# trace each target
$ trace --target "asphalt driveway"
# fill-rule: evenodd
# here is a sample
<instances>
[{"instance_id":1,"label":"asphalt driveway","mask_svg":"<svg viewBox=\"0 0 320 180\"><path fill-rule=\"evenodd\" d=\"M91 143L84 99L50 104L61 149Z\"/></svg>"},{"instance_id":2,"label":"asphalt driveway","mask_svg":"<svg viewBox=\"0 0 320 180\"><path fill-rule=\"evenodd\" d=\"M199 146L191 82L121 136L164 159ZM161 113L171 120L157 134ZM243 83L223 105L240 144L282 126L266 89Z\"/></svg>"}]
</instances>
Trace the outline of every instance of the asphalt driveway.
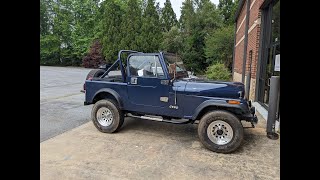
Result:
<instances>
[{"instance_id":1,"label":"asphalt driveway","mask_svg":"<svg viewBox=\"0 0 320 180\"><path fill-rule=\"evenodd\" d=\"M62 67L56 67L40 66L40 142L41 142L55 136L89 121L89 115L91 110L90 106L83 106L84 94L80 92L82 86L87 74L91 69L78 68Z\"/></svg>"}]
</instances>

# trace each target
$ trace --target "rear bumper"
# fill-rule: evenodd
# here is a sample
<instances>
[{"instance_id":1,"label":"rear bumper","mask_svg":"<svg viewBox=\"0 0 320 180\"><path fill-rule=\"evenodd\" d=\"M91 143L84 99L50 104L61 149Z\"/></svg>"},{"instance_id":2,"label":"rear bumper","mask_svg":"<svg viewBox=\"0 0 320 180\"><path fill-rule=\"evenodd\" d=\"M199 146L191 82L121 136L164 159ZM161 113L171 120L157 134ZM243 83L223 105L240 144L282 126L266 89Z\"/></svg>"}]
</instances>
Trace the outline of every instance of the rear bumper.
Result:
<instances>
[{"instance_id":1,"label":"rear bumper","mask_svg":"<svg viewBox=\"0 0 320 180\"><path fill-rule=\"evenodd\" d=\"M89 103L85 101L84 100L84 105L90 105L90 103ZM85 90L80 90L80 92L85 93Z\"/></svg>"}]
</instances>

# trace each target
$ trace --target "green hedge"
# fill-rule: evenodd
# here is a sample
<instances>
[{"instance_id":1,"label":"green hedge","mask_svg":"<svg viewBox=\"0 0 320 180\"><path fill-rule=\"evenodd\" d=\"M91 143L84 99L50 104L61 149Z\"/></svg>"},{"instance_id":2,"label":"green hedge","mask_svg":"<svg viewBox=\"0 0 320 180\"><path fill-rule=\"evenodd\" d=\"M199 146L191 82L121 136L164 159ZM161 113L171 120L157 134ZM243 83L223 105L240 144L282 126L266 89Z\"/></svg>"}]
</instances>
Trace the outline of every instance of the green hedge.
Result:
<instances>
[{"instance_id":1,"label":"green hedge","mask_svg":"<svg viewBox=\"0 0 320 180\"><path fill-rule=\"evenodd\" d=\"M206 72L206 76L208 79L215 80L230 81L231 79L231 74L228 69L227 69L223 63L222 63L216 62L218 63L213 64L207 68Z\"/></svg>"}]
</instances>

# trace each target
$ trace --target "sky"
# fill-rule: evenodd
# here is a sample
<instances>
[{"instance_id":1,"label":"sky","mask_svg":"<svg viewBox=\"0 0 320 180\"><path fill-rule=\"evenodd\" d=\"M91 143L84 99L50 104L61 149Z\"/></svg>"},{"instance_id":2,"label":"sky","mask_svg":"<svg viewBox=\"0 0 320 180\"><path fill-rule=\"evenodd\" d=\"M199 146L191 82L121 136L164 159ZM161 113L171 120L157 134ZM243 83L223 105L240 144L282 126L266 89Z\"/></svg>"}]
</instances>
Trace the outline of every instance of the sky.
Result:
<instances>
[{"instance_id":1,"label":"sky","mask_svg":"<svg viewBox=\"0 0 320 180\"><path fill-rule=\"evenodd\" d=\"M180 12L182 4L182 2L185 0L170 0L172 5L172 7L177 17L177 19L179 19L181 14ZM160 3L160 7L164 7L164 2L167 0L157 0L155 1ZM218 5L219 1L220 0L211 0L211 2L212 2L217 5Z\"/></svg>"}]
</instances>

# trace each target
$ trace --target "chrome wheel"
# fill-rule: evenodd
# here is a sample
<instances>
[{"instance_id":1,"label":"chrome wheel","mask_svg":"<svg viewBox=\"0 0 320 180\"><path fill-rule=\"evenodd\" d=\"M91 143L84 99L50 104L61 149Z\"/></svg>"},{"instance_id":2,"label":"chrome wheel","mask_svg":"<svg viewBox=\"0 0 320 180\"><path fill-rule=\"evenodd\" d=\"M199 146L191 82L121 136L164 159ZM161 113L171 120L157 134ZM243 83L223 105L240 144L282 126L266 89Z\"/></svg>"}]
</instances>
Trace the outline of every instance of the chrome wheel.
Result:
<instances>
[{"instance_id":1,"label":"chrome wheel","mask_svg":"<svg viewBox=\"0 0 320 180\"><path fill-rule=\"evenodd\" d=\"M110 126L112 124L113 120L113 115L111 111L109 111L111 110L105 107L101 107L97 112L96 116L97 120L101 126Z\"/></svg>"},{"instance_id":2,"label":"chrome wheel","mask_svg":"<svg viewBox=\"0 0 320 180\"><path fill-rule=\"evenodd\" d=\"M207 129L207 134L210 140L214 143L218 145L224 145L228 143L232 140L233 136L233 131L231 126L227 123L224 121L219 120L211 122Z\"/></svg>"}]
</instances>

